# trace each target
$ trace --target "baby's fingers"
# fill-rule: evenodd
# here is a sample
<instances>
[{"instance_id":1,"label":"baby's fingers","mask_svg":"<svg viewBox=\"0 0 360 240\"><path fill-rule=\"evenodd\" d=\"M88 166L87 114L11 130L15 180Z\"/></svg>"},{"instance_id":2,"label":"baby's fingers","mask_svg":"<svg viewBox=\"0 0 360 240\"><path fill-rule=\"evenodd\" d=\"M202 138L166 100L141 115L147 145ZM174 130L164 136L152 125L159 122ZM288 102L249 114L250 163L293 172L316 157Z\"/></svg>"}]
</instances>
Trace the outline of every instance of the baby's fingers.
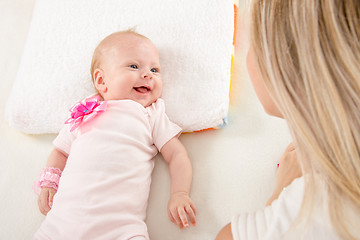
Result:
<instances>
[{"instance_id":1,"label":"baby's fingers","mask_svg":"<svg viewBox=\"0 0 360 240\"><path fill-rule=\"evenodd\" d=\"M50 210L50 208L48 204L49 194L49 192L47 191L41 191L41 192L38 199L38 204L40 212L44 215L48 215L47 214Z\"/></svg>"},{"instance_id":2,"label":"baby's fingers","mask_svg":"<svg viewBox=\"0 0 360 240\"><path fill-rule=\"evenodd\" d=\"M171 210L170 211L170 215L171 217L169 218L175 221L172 221L182 229L184 227L182 223L181 219L176 208L175 208Z\"/></svg>"},{"instance_id":3,"label":"baby's fingers","mask_svg":"<svg viewBox=\"0 0 360 240\"><path fill-rule=\"evenodd\" d=\"M185 208L178 208L178 214L180 218L182 224L185 228L189 227L189 225L185 210L183 209Z\"/></svg>"},{"instance_id":4,"label":"baby's fingers","mask_svg":"<svg viewBox=\"0 0 360 240\"><path fill-rule=\"evenodd\" d=\"M172 215L171 211L169 209L168 212L168 216L172 223L173 222L174 224L178 224L177 223L173 216Z\"/></svg>"},{"instance_id":5,"label":"baby's fingers","mask_svg":"<svg viewBox=\"0 0 360 240\"><path fill-rule=\"evenodd\" d=\"M185 209L186 212L189 217L192 224L194 227L196 224L196 212L195 208L194 208L190 206L186 206Z\"/></svg>"},{"instance_id":6,"label":"baby's fingers","mask_svg":"<svg viewBox=\"0 0 360 240\"><path fill-rule=\"evenodd\" d=\"M51 189L49 192L49 204L48 204L50 209L51 208L52 208L53 203L53 199L56 192L55 190L52 191Z\"/></svg>"}]
</instances>

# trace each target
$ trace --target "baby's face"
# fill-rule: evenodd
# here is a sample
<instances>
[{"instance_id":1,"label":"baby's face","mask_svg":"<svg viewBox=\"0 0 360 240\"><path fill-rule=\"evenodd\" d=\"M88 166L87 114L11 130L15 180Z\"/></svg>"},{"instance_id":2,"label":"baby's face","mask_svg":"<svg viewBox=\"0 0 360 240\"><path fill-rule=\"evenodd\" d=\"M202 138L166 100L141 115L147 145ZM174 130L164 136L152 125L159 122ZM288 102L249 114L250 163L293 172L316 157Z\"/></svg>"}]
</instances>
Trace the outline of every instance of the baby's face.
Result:
<instances>
[{"instance_id":1,"label":"baby's face","mask_svg":"<svg viewBox=\"0 0 360 240\"><path fill-rule=\"evenodd\" d=\"M157 49L149 39L144 38L131 34L126 35L114 40L113 45L114 46L106 50L102 59L100 68L103 70L103 79L106 86L106 91L102 93L104 100L116 100L129 99L137 102L146 107L150 105L154 102L161 96L162 88L162 83L160 70L159 55Z\"/></svg>"}]
</instances>

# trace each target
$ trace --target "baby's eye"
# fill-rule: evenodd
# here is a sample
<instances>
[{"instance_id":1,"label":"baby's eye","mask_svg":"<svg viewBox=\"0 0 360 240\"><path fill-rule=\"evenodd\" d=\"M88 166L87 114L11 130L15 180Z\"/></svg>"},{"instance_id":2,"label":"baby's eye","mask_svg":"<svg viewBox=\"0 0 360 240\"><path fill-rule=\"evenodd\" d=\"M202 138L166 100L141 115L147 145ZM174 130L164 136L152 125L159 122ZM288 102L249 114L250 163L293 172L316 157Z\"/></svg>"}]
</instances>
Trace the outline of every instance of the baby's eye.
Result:
<instances>
[{"instance_id":1,"label":"baby's eye","mask_svg":"<svg viewBox=\"0 0 360 240\"><path fill-rule=\"evenodd\" d=\"M134 64L130 64L132 65L129 65L129 67L134 69L138 69L138 66Z\"/></svg>"},{"instance_id":2,"label":"baby's eye","mask_svg":"<svg viewBox=\"0 0 360 240\"><path fill-rule=\"evenodd\" d=\"M151 72L156 73L160 71L156 68L152 68L151 71Z\"/></svg>"}]
</instances>

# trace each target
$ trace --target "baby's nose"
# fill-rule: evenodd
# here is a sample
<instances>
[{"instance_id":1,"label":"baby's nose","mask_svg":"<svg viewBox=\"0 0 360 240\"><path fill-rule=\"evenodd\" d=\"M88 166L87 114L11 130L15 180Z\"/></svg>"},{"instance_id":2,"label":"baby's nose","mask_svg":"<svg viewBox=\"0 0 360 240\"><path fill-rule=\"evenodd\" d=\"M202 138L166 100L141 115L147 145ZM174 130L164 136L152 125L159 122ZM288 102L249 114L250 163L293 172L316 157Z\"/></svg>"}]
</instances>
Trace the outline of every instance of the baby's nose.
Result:
<instances>
[{"instance_id":1,"label":"baby's nose","mask_svg":"<svg viewBox=\"0 0 360 240\"><path fill-rule=\"evenodd\" d=\"M146 79L152 79L152 75L151 71L144 71L144 73L142 75L143 78Z\"/></svg>"}]
</instances>

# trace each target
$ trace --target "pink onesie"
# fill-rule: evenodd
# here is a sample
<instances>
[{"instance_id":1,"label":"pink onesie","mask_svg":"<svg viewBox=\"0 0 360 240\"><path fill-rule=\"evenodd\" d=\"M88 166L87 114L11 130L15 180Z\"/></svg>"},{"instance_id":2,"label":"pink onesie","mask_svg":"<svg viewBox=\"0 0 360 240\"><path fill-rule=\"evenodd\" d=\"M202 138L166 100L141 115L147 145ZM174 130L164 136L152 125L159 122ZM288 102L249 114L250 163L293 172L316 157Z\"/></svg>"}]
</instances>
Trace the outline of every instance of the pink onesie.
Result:
<instances>
[{"instance_id":1,"label":"pink onesie","mask_svg":"<svg viewBox=\"0 0 360 240\"><path fill-rule=\"evenodd\" d=\"M145 222L146 209L154 163L153 158L170 139L179 135L181 129L169 120L165 112L165 107L163 99L158 99L155 103L145 108L137 102L130 100L110 100L105 111L70 133L68 124L63 128L54 142L55 147L69 155L68 159L59 184L59 188L54 198L53 206L35 235L35 239L113 239L126 240L138 235L149 239Z\"/></svg>"}]
</instances>

